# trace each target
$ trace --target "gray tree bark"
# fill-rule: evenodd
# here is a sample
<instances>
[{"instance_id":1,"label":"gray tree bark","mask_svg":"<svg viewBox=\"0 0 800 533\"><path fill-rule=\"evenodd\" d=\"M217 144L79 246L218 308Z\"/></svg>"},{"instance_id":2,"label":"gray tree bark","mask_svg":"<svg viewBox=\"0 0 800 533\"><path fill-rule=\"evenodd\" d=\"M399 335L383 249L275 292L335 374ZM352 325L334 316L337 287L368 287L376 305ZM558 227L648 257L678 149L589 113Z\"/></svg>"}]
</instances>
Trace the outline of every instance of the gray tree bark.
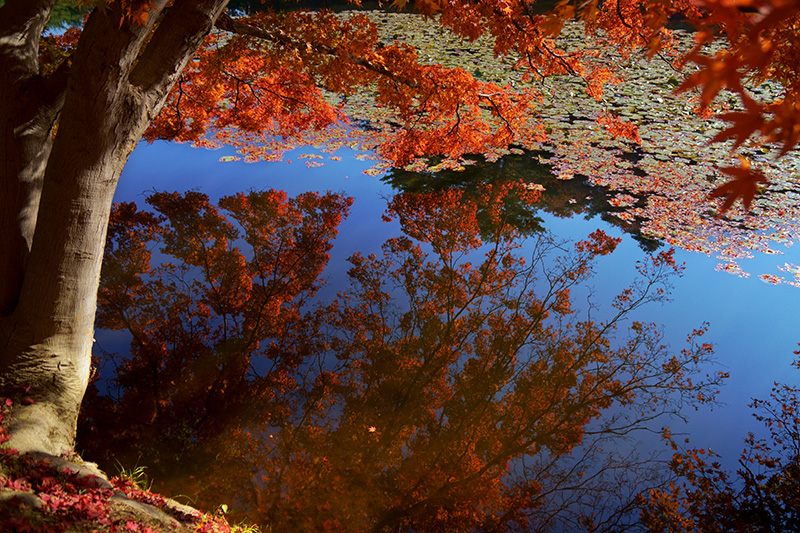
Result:
<instances>
[{"instance_id":1,"label":"gray tree bark","mask_svg":"<svg viewBox=\"0 0 800 533\"><path fill-rule=\"evenodd\" d=\"M24 452L40 451L58 456L72 450L79 407L89 379L96 299L109 214L117 181L129 155L161 107L169 91L229 0L177 0L167 8L168 0L157 0L145 26L125 21L119 1L91 12L72 57L47 78L40 75L37 61L39 37L55 0L9 0L0 10L0 182L2 186L0 236L0 394L16 398L8 420L10 446Z\"/></svg>"}]
</instances>

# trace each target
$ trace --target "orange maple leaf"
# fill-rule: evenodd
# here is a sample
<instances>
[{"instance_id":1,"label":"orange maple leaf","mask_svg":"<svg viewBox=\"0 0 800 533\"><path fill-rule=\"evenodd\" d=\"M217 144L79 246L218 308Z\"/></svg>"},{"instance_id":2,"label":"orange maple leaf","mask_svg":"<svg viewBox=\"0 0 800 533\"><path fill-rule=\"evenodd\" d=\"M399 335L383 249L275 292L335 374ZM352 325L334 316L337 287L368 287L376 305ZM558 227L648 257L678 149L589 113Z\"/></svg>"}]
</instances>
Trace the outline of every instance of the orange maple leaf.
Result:
<instances>
[{"instance_id":1,"label":"orange maple leaf","mask_svg":"<svg viewBox=\"0 0 800 533\"><path fill-rule=\"evenodd\" d=\"M748 97L742 98L746 108L745 111L725 113L718 117L722 120L731 123L732 125L719 133L710 142L722 142L728 139L735 139L733 149L737 148L764 126L764 110L762 105Z\"/></svg>"},{"instance_id":2,"label":"orange maple leaf","mask_svg":"<svg viewBox=\"0 0 800 533\"><path fill-rule=\"evenodd\" d=\"M728 167L720 168L721 171L733 177L732 179L712 191L709 196L712 198L716 197L720 197L724 198L719 214L720 216L728 210L734 204L737 199L741 199L744 207L745 211L749 211L750 206L759 188L758 183L768 183L767 178L760 172L751 168L749 161L740 157L741 165L737 167Z\"/></svg>"}]
</instances>

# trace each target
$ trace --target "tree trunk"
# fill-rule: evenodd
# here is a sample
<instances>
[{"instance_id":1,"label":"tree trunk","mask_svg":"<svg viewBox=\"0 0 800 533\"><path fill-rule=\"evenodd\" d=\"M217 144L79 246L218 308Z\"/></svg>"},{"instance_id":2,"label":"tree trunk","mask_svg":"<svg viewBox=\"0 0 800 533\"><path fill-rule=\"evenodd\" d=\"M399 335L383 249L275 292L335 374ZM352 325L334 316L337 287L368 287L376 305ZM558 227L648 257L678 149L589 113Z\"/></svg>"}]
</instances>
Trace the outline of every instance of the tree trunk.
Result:
<instances>
[{"instance_id":1,"label":"tree trunk","mask_svg":"<svg viewBox=\"0 0 800 533\"><path fill-rule=\"evenodd\" d=\"M127 158L162 105L166 95L228 1L224 0L177 0L167 9L167 0L159 0L146 25L136 25L123 18L119 1L94 11L88 19L71 61L57 132L50 151L47 140L40 141L38 157L49 155L41 180L41 192L29 254L23 262L16 300L5 298L6 308L0 327L0 370L4 392L16 391L16 401L9 418L10 446L23 452L38 451L59 455L72 450L79 407L89 379L96 299L110 207L119 177ZM1 256L21 244L2 240ZM24 167L36 166L35 158L29 157ZM7 174L2 177L5 184L16 178ZM18 184L23 182L22 173L17 173Z\"/></svg>"},{"instance_id":2,"label":"tree trunk","mask_svg":"<svg viewBox=\"0 0 800 533\"><path fill-rule=\"evenodd\" d=\"M18 301L25 263L30 250L44 171L51 144L51 135L58 111L64 80L64 71L47 81L60 81L61 88L57 83L46 83L38 74L38 41L55 0L43 2L9 2L0 9L0 30L4 41L0 47L0 188L0 254L0 317L13 310Z\"/></svg>"}]
</instances>

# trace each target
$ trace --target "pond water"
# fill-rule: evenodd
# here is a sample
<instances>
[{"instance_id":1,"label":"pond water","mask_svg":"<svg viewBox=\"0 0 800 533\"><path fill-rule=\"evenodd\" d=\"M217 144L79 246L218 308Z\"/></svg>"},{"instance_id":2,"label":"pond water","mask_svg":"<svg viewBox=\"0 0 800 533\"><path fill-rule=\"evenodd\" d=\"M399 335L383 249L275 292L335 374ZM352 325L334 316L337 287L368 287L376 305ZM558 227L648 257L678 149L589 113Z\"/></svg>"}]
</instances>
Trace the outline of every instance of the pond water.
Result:
<instances>
[{"instance_id":1,"label":"pond water","mask_svg":"<svg viewBox=\"0 0 800 533\"><path fill-rule=\"evenodd\" d=\"M711 448L721 455L724 464L734 467L748 431L761 432L760 424L751 417L748 405L752 398L768 398L773 382L800 383L800 375L791 366L800 336L800 289L787 285L771 285L754 276L745 279L715 270L717 258L676 249L675 260L686 265L682 278L674 280L669 303L650 305L636 311L635 320L662 324L666 341L678 350L693 329L710 324L704 341L713 343L718 365L708 371L724 370L731 373L718 398L722 405L685 412L686 422L676 419L669 421L673 433L687 433L693 446ZM235 193L272 188L285 191L291 197L309 191L335 191L354 198L349 217L341 223L324 275L328 283L317 296L322 300L333 299L337 291L346 288L347 258L356 251L379 254L386 239L402 234L397 219L387 223L380 218L399 186L413 192L441 186L423 176L402 174L379 177L363 173L374 162L357 158L358 152L339 151L337 162L324 153L325 166L307 167L302 156L315 151L311 148L286 155L291 162L267 163L220 162L220 158L229 154L224 149L213 151L160 142L150 145L141 144L134 152L125 168L117 193L116 201L133 201L142 207L148 191L200 191L213 200ZM603 191L577 182L556 182L535 159L523 154L488 165L479 165L458 176L448 175L453 187L469 188L471 180L481 184L502 173L545 185L542 208L529 213L539 218L541 227L559 237L578 241L598 229L622 240L614 253L599 259L595 274L587 283L593 287L593 300L605 306L628 284L635 274L634 264L647 256L645 249L663 250L669 247L625 231L604 210L607 205ZM800 264L800 246L786 246L783 256L760 255L740 263L744 270L756 273L771 271L777 263ZM105 352L124 352L130 338L117 332L99 331L96 345ZM656 436L643 436L649 447L663 448ZM574 307L581 309L582 289L574 290Z\"/></svg>"}]
</instances>

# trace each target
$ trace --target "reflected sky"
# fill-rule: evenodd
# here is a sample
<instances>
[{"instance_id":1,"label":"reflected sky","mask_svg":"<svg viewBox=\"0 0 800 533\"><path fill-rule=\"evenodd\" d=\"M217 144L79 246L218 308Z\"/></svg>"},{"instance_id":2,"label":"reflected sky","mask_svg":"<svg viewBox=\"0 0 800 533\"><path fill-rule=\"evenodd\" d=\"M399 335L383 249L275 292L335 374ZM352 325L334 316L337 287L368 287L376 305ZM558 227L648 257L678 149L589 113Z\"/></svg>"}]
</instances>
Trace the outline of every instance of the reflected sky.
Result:
<instances>
[{"instance_id":1,"label":"reflected sky","mask_svg":"<svg viewBox=\"0 0 800 533\"><path fill-rule=\"evenodd\" d=\"M685 275L674 282L671 302L662 306L650 306L640 311L636 319L664 324L667 339L677 348L681 347L687 334L705 322L711 324L706 340L715 344L717 360L731 375L719 398L726 406L689 413L689 424L674 422L673 433L688 432L694 446L709 447L721 454L726 464L734 465L748 431L761 432L761 427L750 415L747 406L751 398L767 398L773 382L800 383L800 374L790 366L800 335L800 289L785 285L774 286L760 281L756 276L746 279L715 271L718 259L677 249L675 259L686 264ZM373 162L354 159L355 153L337 152L342 161L327 161L323 167L309 168L298 158L303 152L288 154L291 163L265 163L219 162L226 152L194 149L186 145L156 143L152 145L141 144L133 153L125 169L117 191L116 201L133 201L144 207L144 191L185 191L195 189L207 194L213 201L222 196L252 189L276 188L294 196L309 190L341 192L355 199L350 216L342 223L325 273L328 283L319 296L332 298L350 265L344 260L357 250L364 254L377 253L387 237L399 234L398 222L382 222L381 217L393 189L379 179L362 173ZM582 216L566 218L539 211L543 227L561 237L579 240L598 228L623 240L616 251L599 262L592 283L596 302L607 302L626 286L634 273L633 264L645 256L638 242L619 228L595 216L587 220ZM800 264L800 247L786 248L787 256L759 256L741 262L743 269L755 273L774 270L774 265L786 262ZM97 335L101 348L112 351L119 335ZM582 301L576 294L575 306Z\"/></svg>"}]
</instances>

